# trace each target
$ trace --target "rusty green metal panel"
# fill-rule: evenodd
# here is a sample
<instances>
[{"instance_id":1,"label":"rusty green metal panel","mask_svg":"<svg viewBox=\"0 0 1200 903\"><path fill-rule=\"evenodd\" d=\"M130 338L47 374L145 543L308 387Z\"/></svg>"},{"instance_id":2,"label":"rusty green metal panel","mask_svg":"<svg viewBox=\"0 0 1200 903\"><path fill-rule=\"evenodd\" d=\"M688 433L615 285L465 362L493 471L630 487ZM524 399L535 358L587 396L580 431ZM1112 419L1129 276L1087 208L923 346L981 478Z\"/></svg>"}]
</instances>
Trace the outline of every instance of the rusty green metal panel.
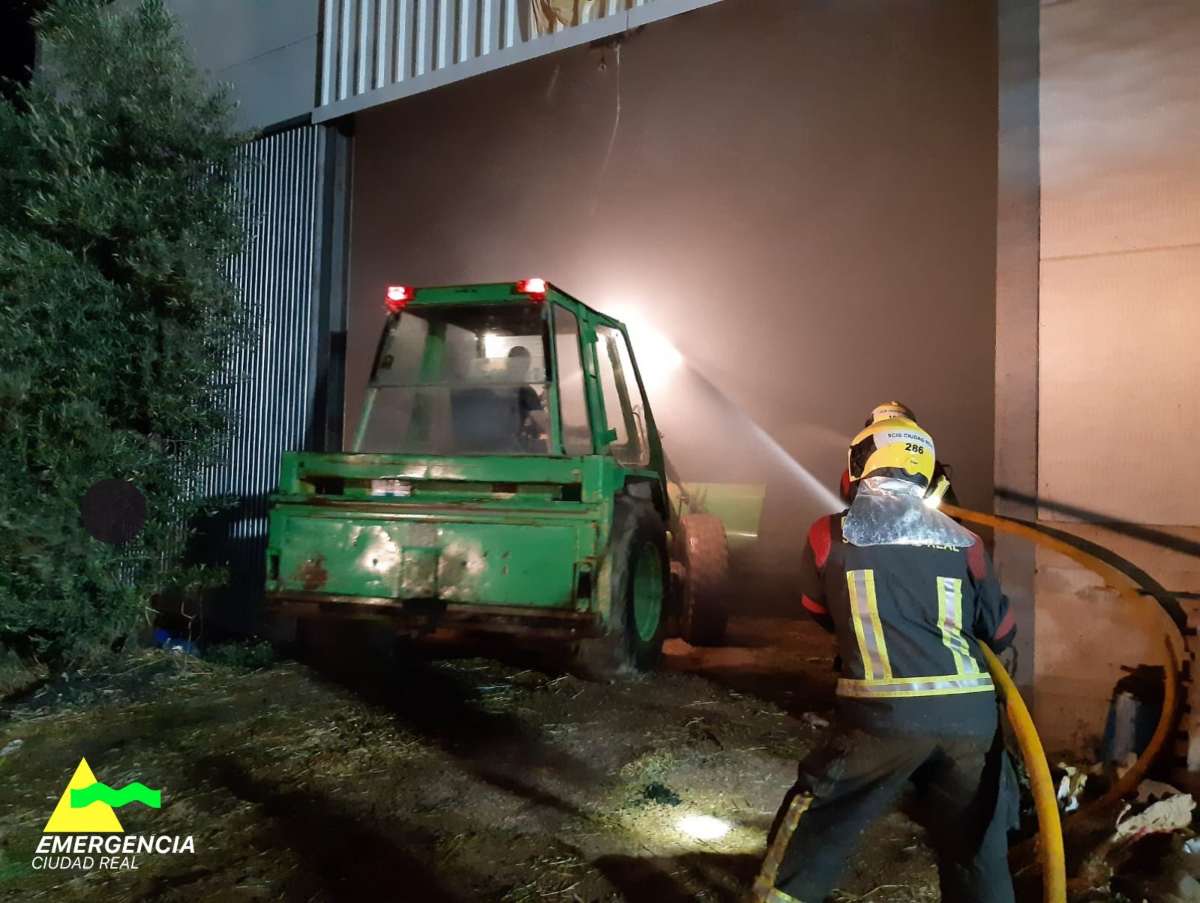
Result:
<instances>
[{"instance_id":1,"label":"rusty green metal panel","mask_svg":"<svg viewBox=\"0 0 1200 903\"><path fill-rule=\"evenodd\" d=\"M446 602L576 608L576 599L578 564L588 562L596 553L597 532L594 521L582 510L577 517L553 519L496 510L453 515L411 506L402 511L394 511L288 506L274 509L271 532L278 576L269 588L274 592L311 593L403 599L438 599Z\"/></svg>"},{"instance_id":2,"label":"rusty green metal panel","mask_svg":"<svg viewBox=\"0 0 1200 903\"><path fill-rule=\"evenodd\" d=\"M282 461L280 491L272 497L268 589L271 593L318 593L355 597L443 600L447 602L587 609L594 603L594 588L580 596L580 576L597 572L611 525L613 497L631 474L607 456L570 458L492 456L451 458L345 454L288 453ZM373 495L379 485L405 493L397 496Z\"/></svg>"}]
</instances>

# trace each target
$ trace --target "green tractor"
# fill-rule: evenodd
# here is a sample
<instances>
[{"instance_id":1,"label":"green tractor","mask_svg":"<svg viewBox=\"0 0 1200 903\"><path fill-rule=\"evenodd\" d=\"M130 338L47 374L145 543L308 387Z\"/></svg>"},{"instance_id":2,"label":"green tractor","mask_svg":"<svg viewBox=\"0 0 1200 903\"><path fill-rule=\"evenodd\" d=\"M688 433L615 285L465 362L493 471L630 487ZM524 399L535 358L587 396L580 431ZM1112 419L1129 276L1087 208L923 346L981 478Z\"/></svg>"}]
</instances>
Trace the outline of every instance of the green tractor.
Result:
<instances>
[{"instance_id":1,"label":"green tractor","mask_svg":"<svg viewBox=\"0 0 1200 903\"><path fill-rule=\"evenodd\" d=\"M388 618L403 632L420 634L442 627L543 636L569 643L584 670L605 675L650 669L659 661L664 638L675 633L698 645L718 644L725 633L730 598L729 548L754 539L763 495L715 486L688 486L672 481L625 327L539 279L511 283L432 288L388 287L386 318L351 453L285 453L270 512L266 591L269 614L308 623L328 617ZM729 536L718 511L731 523Z\"/></svg>"}]
</instances>

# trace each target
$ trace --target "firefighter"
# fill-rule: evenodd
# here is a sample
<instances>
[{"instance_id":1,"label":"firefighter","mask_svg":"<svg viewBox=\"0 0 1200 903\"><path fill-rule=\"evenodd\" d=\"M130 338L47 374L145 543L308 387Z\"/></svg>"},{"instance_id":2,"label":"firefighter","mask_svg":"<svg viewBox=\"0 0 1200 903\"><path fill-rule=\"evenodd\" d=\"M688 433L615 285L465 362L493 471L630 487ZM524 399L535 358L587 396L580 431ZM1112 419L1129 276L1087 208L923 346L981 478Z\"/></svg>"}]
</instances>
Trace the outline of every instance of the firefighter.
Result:
<instances>
[{"instance_id":1,"label":"firefighter","mask_svg":"<svg viewBox=\"0 0 1200 903\"><path fill-rule=\"evenodd\" d=\"M933 439L911 419L895 417L872 423L856 436L849 451L849 472L856 491L847 511L819 519L811 527L802 561L802 605L817 622L836 636L842 662L833 725L825 744L801 763L798 780L781 807L756 889L756 898L776 903L821 903L834 886L863 829L892 807L909 781L916 785L917 802L937 854L942 899L948 903L1012 903L1013 891L1007 864L1007 822L1001 818L1003 751L998 742L996 692L977 644L985 642L998 651L1011 643L1016 629L980 538L923 501L935 469Z\"/></svg>"}]
</instances>

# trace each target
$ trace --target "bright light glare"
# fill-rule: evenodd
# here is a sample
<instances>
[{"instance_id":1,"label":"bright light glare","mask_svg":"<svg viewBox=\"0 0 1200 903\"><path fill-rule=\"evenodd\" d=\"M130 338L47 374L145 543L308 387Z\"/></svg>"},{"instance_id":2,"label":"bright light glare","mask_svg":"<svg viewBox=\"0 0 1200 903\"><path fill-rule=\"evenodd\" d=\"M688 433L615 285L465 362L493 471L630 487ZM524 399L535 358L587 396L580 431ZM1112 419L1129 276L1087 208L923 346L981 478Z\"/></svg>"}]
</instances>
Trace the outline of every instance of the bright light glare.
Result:
<instances>
[{"instance_id":1,"label":"bright light glare","mask_svg":"<svg viewBox=\"0 0 1200 903\"><path fill-rule=\"evenodd\" d=\"M943 499L939 496L928 496L923 499L924 505L928 508L937 510L940 506Z\"/></svg>"},{"instance_id":2,"label":"bright light glare","mask_svg":"<svg viewBox=\"0 0 1200 903\"><path fill-rule=\"evenodd\" d=\"M637 313L621 307L613 315L624 322L634 350L638 368L648 389L659 387L668 381L672 373L680 368L684 362L683 354L662 334Z\"/></svg>"},{"instance_id":3,"label":"bright light glare","mask_svg":"<svg viewBox=\"0 0 1200 903\"><path fill-rule=\"evenodd\" d=\"M507 352L507 348L504 338L494 333L485 333L483 337L485 358L501 358L506 356Z\"/></svg>"},{"instance_id":4,"label":"bright light glare","mask_svg":"<svg viewBox=\"0 0 1200 903\"><path fill-rule=\"evenodd\" d=\"M681 832L697 839L707 841L720 839L730 831L729 823L715 817L704 815L689 815L679 819L677 826Z\"/></svg>"}]
</instances>

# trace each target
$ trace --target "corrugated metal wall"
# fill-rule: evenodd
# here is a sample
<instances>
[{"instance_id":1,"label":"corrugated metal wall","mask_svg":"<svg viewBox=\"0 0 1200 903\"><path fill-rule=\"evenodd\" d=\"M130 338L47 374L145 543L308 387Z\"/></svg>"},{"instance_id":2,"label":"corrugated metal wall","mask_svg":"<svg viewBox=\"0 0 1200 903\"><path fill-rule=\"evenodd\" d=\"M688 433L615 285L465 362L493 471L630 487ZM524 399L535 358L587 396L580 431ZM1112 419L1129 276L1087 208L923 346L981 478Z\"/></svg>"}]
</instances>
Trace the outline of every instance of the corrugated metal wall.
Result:
<instances>
[{"instance_id":1,"label":"corrugated metal wall","mask_svg":"<svg viewBox=\"0 0 1200 903\"><path fill-rule=\"evenodd\" d=\"M236 350L226 382L234 428L221 463L202 475L202 491L204 495L237 497L236 507L203 525L203 557L213 562L229 562L235 593L261 587L266 525L266 495L274 489L281 452L305 447L310 432L318 370L316 363L319 315L318 262L320 250L323 127L307 126L257 140L247 147L241 183L248 209L248 237L244 253L229 262L228 271L253 319L254 336ZM231 620L223 611L221 621Z\"/></svg>"},{"instance_id":2,"label":"corrugated metal wall","mask_svg":"<svg viewBox=\"0 0 1200 903\"><path fill-rule=\"evenodd\" d=\"M566 26L557 21L550 32L539 35L533 6L546 0L323 0L318 106L313 115L316 121L326 120L520 61L624 31L718 0L593 0L579 5L578 24Z\"/></svg>"}]
</instances>

